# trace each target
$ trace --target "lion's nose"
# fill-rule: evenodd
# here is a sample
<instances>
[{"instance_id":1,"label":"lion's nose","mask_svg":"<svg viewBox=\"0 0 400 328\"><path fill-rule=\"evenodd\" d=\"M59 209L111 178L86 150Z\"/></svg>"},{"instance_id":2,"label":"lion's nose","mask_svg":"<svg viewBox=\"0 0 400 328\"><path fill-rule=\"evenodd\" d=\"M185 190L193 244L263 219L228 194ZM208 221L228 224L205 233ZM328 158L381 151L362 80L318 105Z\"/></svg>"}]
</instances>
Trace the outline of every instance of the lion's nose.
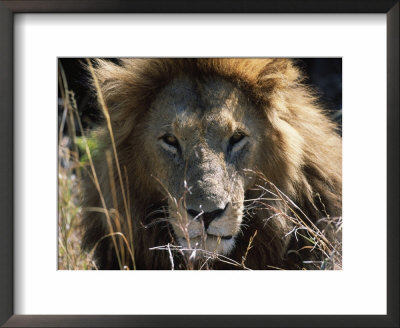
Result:
<instances>
[{"instance_id":1,"label":"lion's nose","mask_svg":"<svg viewBox=\"0 0 400 328\"><path fill-rule=\"evenodd\" d=\"M200 212L192 209L188 209L187 212L194 218L198 219L202 219L204 224L205 230L207 230L211 222L221 216L225 211L228 205L228 204L222 209L218 209L211 212Z\"/></svg>"}]
</instances>

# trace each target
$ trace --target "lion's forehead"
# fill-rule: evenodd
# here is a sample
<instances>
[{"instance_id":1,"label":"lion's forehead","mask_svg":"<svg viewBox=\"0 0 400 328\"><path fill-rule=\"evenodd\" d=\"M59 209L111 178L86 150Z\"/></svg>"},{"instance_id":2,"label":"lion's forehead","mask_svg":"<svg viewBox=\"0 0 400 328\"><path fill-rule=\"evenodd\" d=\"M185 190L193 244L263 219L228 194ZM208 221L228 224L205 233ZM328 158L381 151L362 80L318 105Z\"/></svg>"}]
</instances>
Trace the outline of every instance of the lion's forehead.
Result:
<instances>
[{"instance_id":1,"label":"lion's forehead","mask_svg":"<svg viewBox=\"0 0 400 328\"><path fill-rule=\"evenodd\" d=\"M203 113L210 109L217 107L230 106L234 106L238 102L240 98L244 98L242 92L232 83L220 77L212 77L205 79L200 79L188 77L180 77L171 81L159 94L157 100L163 102L171 107L175 107L177 111L186 111L188 107L197 112Z\"/></svg>"},{"instance_id":2,"label":"lion's forehead","mask_svg":"<svg viewBox=\"0 0 400 328\"><path fill-rule=\"evenodd\" d=\"M252 107L247 98L242 91L230 82L221 78L215 77L204 80L199 80L186 77L182 77L172 81L160 92L152 104L150 112L153 121L157 127L172 131L177 134L183 137L189 138L209 135L211 137L221 137L229 135L239 128L244 130L245 122L249 116L244 114Z\"/></svg>"}]
</instances>

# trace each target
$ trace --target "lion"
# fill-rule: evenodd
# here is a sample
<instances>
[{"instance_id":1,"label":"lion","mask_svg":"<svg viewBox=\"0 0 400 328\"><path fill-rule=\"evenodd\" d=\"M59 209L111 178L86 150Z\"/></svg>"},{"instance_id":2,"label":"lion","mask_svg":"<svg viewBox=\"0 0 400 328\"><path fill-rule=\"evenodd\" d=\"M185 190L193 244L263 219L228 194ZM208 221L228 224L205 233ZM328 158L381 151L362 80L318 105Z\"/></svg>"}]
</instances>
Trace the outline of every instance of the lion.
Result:
<instances>
[{"instance_id":1,"label":"lion","mask_svg":"<svg viewBox=\"0 0 400 328\"><path fill-rule=\"evenodd\" d=\"M83 249L93 254L94 261L99 269L186 269L190 268L225 269L321 269L331 258L332 254L340 255L341 232L338 219L341 215L341 140L338 129L318 103L318 97L304 81L304 75L293 60L281 58L174 58L143 59L130 58L114 61L97 59L88 64L93 76L93 89L105 114L105 123L96 133L102 149L93 160L93 168L85 184Z\"/></svg>"}]
</instances>

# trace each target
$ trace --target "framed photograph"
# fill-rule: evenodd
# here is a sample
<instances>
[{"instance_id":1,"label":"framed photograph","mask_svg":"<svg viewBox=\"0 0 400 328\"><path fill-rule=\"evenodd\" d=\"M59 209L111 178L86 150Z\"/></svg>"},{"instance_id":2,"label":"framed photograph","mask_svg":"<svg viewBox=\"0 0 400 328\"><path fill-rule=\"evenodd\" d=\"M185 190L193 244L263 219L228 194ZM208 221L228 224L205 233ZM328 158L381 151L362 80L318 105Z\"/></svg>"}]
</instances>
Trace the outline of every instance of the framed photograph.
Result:
<instances>
[{"instance_id":1,"label":"framed photograph","mask_svg":"<svg viewBox=\"0 0 400 328\"><path fill-rule=\"evenodd\" d=\"M342 149L341 142L342 58L251 58L247 57L155 58L120 57L116 58L59 58L59 163L58 167L59 223L58 270L96 269L101 270L231 270L342 270ZM319 90L320 100L313 88ZM318 103L325 103L329 110Z\"/></svg>"},{"instance_id":2,"label":"framed photograph","mask_svg":"<svg viewBox=\"0 0 400 328\"><path fill-rule=\"evenodd\" d=\"M397 327L399 323L398 255L399 139L399 57L399 1L305 1L211 3L112 1L0 1L0 78L1 125L0 190L1 219L0 224L0 323L6 327L53 326L95 327L108 326L235 326L296 327L352 326Z\"/></svg>"}]
</instances>

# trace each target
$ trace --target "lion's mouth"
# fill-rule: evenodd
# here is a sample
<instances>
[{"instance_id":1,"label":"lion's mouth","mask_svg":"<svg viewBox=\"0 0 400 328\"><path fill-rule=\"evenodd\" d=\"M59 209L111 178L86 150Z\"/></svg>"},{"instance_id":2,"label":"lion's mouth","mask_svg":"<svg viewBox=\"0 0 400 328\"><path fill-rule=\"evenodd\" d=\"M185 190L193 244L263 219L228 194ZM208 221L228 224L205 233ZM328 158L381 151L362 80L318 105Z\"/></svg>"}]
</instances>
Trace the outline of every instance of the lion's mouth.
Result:
<instances>
[{"instance_id":1,"label":"lion's mouth","mask_svg":"<svg viewBox=\"0 0 400 328\"><path fill-rule=\"evenodd\" d=\"M186 214L188 211L181 208L176 209L172 208L177 212L170 211L174 214L177 213L176 215L171 215L170 222L172 225L176 239L184 248L199 249L224 255L228 255L235 246L237 236L240 231L240 226L242 219L242 207L227 206L224 213L207 224L198 219L194 216L195 219L192 218L193 215L189 213L190 217Z\"/></svg>"},{"instance_id":2,"label":"lion's mouth","mask_svg":"<svg viewBox=\"0 0 400 328\"><path fill-rule=\"evenodd\" d=\"M201 249L206 251L224 255L228 255L235 245L234 236L230 235L221 236L221 235L206 234L202 236L192 237L188 239L182 238L178 239L180 244L185 247L188 247L192 249Z\"/></svg>"},{"instance_id":3,"label":"lion's mouth","mask_svg":"<svg viewBox=\"0 0 400 328\"><path fill-rule=\"evenodd\" d=\"M204 237L209 238L225 240L229 240L233 238L233 236L231 235L224 235L226 236L212 234L210 233L206 233L204 234L198 234L190 236L190 239L203 238L204 240Z\"/></svg>"}]
</instances>

